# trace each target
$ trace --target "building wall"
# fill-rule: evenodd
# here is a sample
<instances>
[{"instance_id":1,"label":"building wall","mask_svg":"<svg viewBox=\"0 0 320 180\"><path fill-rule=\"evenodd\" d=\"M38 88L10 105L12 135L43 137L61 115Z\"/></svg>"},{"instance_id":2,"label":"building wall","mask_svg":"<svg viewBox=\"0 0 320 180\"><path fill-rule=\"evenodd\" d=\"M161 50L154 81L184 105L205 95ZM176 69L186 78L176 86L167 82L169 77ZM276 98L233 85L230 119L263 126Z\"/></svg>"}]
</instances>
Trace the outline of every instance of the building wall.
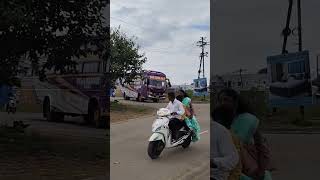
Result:
<instances>
[{"instance_id":1,"label":"building wall","mask_svg":"<svg viewBox=\"0 0 320 180\"><path fill-rule=\"evenodd\" d=\"M222 75L221 77L222 79L217 78L219 77L214 77L212 81L213 83L213 87L222 87L220 86L232 88L238 90L249 90L252 88L257 88L260 90L265 90L265 89L267 85L267 74L246 74L242 75L242 77L243 87L241 84L241 80L240 75L237 75L234 74L230 75Z\"/></svg>"}]
</instances>

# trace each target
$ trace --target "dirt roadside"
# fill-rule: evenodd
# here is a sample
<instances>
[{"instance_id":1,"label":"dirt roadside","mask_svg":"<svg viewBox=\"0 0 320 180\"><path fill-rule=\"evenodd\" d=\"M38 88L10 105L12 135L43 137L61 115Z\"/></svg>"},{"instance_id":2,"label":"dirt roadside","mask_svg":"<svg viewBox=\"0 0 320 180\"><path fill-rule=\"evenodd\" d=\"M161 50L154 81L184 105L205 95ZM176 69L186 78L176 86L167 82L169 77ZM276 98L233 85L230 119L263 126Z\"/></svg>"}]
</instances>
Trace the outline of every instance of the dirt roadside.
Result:
<instances>
[{"instance_id":1,"label":"dirt roadside","mask_svg":"<svg viewBox=\"0 0 320 180\"><path fill-rule=\"evenodd\" d=\"M79 180L102 176L106 177L109 169L109 146L107 134L105 130L98 130L94 128L79 126L74 124L54 123L43 121L28 113L18 114L16 118L30 124L25 133L21 133L11 128L0 128L0 180L17 180L21 179L44 180ZM2 112L0 120L6 117Z\"/></svg>"}]
</instances>

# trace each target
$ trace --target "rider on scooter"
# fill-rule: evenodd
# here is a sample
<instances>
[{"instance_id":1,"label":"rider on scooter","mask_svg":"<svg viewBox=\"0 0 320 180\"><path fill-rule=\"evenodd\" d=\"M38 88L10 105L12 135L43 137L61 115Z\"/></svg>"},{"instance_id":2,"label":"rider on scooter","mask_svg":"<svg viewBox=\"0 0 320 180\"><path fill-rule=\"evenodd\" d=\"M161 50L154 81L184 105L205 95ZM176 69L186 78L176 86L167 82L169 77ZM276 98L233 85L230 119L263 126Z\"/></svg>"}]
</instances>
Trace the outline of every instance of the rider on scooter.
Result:
<instances>
[{"instance_id":1,"label":"rider on scooter","mask_svg":"<svg viewBox=\"0 0 320 180\"><path fill-rule=\"evenodd\" d=\"M171 131L173 140L177 140L177 131L181 129L183 127L187 127L182 116L185 112L183 105L180 101L176 99L175 94L174 92L169 92L168 95L169 101L170 101L166 108L170 110L172 117L169 122L169 128Z\"/></svg>"}]
</instances>

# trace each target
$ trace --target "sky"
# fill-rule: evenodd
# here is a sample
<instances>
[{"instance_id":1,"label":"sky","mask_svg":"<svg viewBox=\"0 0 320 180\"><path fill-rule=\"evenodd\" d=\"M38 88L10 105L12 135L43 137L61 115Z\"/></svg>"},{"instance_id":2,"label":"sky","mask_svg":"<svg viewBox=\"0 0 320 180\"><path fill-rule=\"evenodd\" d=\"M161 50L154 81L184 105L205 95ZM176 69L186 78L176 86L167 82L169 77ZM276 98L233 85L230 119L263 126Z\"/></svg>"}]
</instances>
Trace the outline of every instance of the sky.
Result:
<instances>
[{"instance_id":1,"label":"sky","mask_svg":"<svg viewBox=\"0 0 320 180\"><path fill-rule=\"evenodd\" d=\"M110 20L111 28L120 26L120 29L130 37L137 37L136 41L141 47L141 53L144 53L148 59L143 69L160 71L166 74L172 83L181 85L192 83L193 79L197 78L200 61L199 57L201 49L196 46L201 36L206 37L206 41L210 41L210 0L200 0L196 1L190 0L156 0L137 0L133 1L123 0L112 0L110 6ZM209 53L205 59L205 75L209 78L210 72L210 47L208 45L205 50Z\"/></svg>"},{"instance_id":2,"label":"sky","mask_svg":"<svg viewBox=\"0 0 320 180\"><path fill-rule=\"evenodd\" d=\"M281 53L283 39L280 33L285 26L288 6L288 0L267 0L263 1L251 0L217 0L211 9L212 16L211 19L211 26L213 43L211 59L212 64L211 68L212 74L220 74L232 72L241 68L246 69L250 72L256 72L260 69L266 67L266 57L272 55L277 55ZM310 58L311 70L315 75L316 55L320 53L320 24L319 20L320 14L318 10L320 6L320 0L310 0L306 1L301 1L302 13L302 28L303 50L310 50ZM298 51L297 41L297 37L289 37L288 48L289 53ZM297 4L294 0L292 16L291 28L297 27Z\"/></svg>"}]
</instances>

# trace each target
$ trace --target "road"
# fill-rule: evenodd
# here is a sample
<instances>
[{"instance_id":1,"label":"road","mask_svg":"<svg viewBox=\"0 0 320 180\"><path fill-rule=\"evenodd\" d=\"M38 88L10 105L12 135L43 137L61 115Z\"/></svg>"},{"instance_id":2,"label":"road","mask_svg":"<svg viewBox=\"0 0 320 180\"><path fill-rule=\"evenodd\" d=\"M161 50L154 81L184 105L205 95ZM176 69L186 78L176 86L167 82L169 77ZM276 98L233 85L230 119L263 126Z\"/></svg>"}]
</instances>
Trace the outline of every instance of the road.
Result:
<instances>
[{"instance_id":1,"label":"road","mask_svg":"<svg viewBox=\"0 0 320 180\"><path fill-rule=\"evenodd\" d=\"M209 173L209 135L206 131L209 127L209 105L195 105L198 116L202 129L205 133L201 135L201 140L197 143L191 145L190 149L177 148L164 151L161 157L157 160L150 160L147 154L147 144L148 138L151 134L151 125L154 119L152 116L144 118L111 125L111 157L110 161L111 169L111 180L124 179L146 179L150 180L157 179L180 179L187 174L189 179L208 179ZM273 174L273 180L279 180L290 179L290 180L313 179L319 179L317 176L320 165L320 143L319 145L320 134L266 134L269 140L271 145L274 163L277 169ZM0 113L0 120L1 124L7 119L8 123L12 122L11 118L18 120L24 120L32 125L27 129L40 131L45 134L80 140L89 144L105 143L107 139L105 135L105 130L101 130L72 124L48 122L41 120L41 114L23 113L19 113L14 116L9 116L5 113ZM162 107L166 104L142 103L138 104L142 105L156 107ZM196 172L195 177L190 175L189 172ZM126 103L134 104L137 102L131 101L126 101Z\"/></svg>"},{"instance_id":2,"label":"road","mask_svg":"<svg viewBox=\"0 0 320 180\"><path fill-rule=\"evenodd\" d=\"M275 165L278 170L273 173L273 180L284 180L288 179L293 180L312 180L319 179L320 161L320 146L319 142L320 138L320 134L270 134L267 136L272 146L273 160Z\"/></svg>"},{"instance_id":3,"label":"road","mask_svg":"<svg viewBox=\"0 0 320 180\"><path fill-rule=\"evenodd\" d=\"M191 145L187 150L180 147L171 149L165 149L158 160L153 160L150 159L147 153L148 139L151 134L151 125L156 116L152 116L128 121L123 123L111 124L111 150L111 158L110 162L111 170L111 179L113 180L134 179L163 180L186 179L194 179L205 180L209 179L209 155L209 134L210 136L209 127L210 120L209 115L209 104L200 104L198 105L194 105L201 128L202 133L200 141ZM166 104L160 103L139 103L139 105L151 106L156 108L165 107ZM198 179L190 175L194 173L200 174ZM126 103L135 104L138 102L131 101L126 101Z\"/></svg>"}]
</instances>

